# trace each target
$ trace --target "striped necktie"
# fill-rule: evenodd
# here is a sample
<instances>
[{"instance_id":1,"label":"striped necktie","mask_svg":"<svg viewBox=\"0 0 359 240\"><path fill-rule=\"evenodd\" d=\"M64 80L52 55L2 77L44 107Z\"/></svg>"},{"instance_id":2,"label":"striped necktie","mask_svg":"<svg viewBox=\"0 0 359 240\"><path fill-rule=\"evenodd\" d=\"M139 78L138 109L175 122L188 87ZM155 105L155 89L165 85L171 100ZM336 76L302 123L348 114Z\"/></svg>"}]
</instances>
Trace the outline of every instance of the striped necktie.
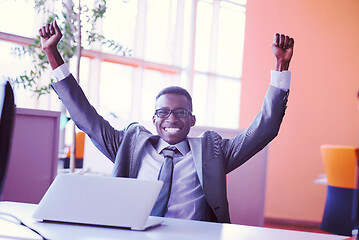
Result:
<instances>
[{"instance_id":1,"label":"striped necktie","mask_svg":"<svg viewBox=\"0 0 359 240\"><path fill-rule=\"evenodd\" d=\"M171 190L172 183L173 169L173 158L176 148L166 148L162 150L162 153L165 159L160 171L159 177L158 179L163 181L164 183L154 207L153 208L151 214L153 216L164 216L167 209L167 206Z\"/></svg>"}]
</instances>

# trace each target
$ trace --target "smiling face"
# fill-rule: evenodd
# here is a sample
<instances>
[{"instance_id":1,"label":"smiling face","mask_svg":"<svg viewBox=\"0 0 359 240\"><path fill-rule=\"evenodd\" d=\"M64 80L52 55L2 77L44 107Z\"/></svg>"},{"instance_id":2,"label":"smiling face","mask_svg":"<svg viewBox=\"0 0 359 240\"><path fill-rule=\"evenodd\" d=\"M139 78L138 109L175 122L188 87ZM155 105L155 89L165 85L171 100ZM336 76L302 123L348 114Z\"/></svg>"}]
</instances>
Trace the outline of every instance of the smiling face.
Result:
<instances>
[{"instance_id":1,"label":"smiling face","mask_svg":"<svg viewBox=\"0 0 359 240\"><path fill-rule=\"evenodd\" d=\"M171 115L166 118L161 118L155 115L153 117L153 123L156 127L157 132L160 137L168 143L172 145L176 144L186 139L191 127L195 125L196 120L194 114L193 116L190 112L185 116L177 118L171 111ZM189 101L185 96L178 94L174 94L170 93L161 95L156 101L156 109L169 109L167 110L185 109L191 111L191 105Z\"/></svg>"}]
</instances>

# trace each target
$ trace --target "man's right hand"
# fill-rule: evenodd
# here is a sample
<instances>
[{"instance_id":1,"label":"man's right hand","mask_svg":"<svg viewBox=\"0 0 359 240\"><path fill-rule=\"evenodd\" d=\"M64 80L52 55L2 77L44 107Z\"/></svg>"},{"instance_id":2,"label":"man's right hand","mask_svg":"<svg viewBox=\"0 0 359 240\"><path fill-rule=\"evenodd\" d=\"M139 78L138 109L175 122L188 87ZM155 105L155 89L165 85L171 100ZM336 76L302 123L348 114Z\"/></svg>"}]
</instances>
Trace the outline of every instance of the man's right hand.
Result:
<instances>
[{"instance_id":1,"label":"man's right hand","mask_svg":"<svg viewBox=\"0 0 359 240\"><path fill-rule=\"evenodd\" d=\"M44 25L43 27L39 29L39 34L41 37L41 41L42 47L46 54L51 65L52 69L55 69L64 63L64 62L57 48L57 46L59 42L62 37L62 35L61 31L56 22L57 21L53 21L52 23Z\"/></svg>"},{"instance_id":2,"label":"man's right hand","mask_svg":"<svg viewBox=\"0 0 359 240\"><path fill-rule=\"evenodd\" d=\"M56 21L52 21L54 22L45 25L41 28L39 30L39 34L41 37L41 42L43 50L45 50L53 48L57 48L57 45L58 43L62 37L62 33L57 24Z\"/></svg>"}]
</instances>

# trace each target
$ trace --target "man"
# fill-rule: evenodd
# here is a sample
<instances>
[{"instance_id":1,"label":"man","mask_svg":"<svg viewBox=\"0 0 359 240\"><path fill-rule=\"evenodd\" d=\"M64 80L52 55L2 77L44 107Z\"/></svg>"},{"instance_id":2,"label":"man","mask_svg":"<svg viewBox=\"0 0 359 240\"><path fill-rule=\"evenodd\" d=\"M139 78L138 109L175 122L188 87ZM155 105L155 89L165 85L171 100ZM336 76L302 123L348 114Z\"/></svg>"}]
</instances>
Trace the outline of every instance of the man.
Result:
<instances>
[{"instance_id":1,"label":"man","mask_svg":"<svg viewBox=\"0 0 359 240\"><path fill-rule=\"evenodd\" d=\"M220 135L213 131L207 131L197 138L187 138L191 127L195 125L196 119L192 112L192 100L187 91L179 87L172 87L162 90L156 98L155 109L153 120L158 135L153 135L138 123L131 124L123 131L114 129L108 122L103 119L89 103L80 87L70 73L57 49L57 45L62 36L61 32L57 24L53 22L42 27L39 31L42 41L42 46L47 55L54 74L58 81L51 85L67 108L76 125L88 135L99 150L114 162L113 175L117 177L126 177L144 179L166 179L159 197L151 215L220 222L230 222L226 189L226 174L240 166L265 146L277 135L286 107L289 86L290 74L288 70L293 51L294 40L287 36L276 34L272 48L277 61L275 69L272 73L272 79L260 113L246 130L233 139L222 139ZM171 152L172 156L167 156L167 152Z\"/></svg>"}]
</instances>

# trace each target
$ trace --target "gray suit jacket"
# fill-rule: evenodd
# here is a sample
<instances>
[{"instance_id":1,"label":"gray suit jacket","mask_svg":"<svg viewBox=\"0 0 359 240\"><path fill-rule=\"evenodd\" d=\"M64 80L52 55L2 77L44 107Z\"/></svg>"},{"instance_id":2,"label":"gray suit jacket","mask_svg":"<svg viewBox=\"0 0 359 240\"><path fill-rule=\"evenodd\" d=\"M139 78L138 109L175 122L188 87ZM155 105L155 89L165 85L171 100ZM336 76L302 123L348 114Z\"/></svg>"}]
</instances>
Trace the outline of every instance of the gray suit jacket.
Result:
<instances>
[{"instance_id":1,"label":"gray suit jacket","mask_svg":"<svg viewBox=\"0 0 359 240\"><path fill-rule=\"evenodd\" d=\"M277 134L285 112L288 94L289 93L275 87L270 86L267 92L261 111L247 129L233 139L223 139L220 135L213 131L207 131L197 138L188 138L189 144L194 157L195 166L199 180L204 192L207 202L206 217L202 220L221 222L230 222L226 188L226 174L237 168L244 163L269 143ZM117 177L125 177L136 178L141 164L139 157L148 140L155 144L160 137L151 133L138 123L133 123L123 130L116 130L105 120L100 116L90 104L74 78L71 75L65 79L52 85L53 88L68 110L72 118L78 127L88 135L99 150L109 158L114 164L113 175Z\"/></svg>"}]
</instances>

